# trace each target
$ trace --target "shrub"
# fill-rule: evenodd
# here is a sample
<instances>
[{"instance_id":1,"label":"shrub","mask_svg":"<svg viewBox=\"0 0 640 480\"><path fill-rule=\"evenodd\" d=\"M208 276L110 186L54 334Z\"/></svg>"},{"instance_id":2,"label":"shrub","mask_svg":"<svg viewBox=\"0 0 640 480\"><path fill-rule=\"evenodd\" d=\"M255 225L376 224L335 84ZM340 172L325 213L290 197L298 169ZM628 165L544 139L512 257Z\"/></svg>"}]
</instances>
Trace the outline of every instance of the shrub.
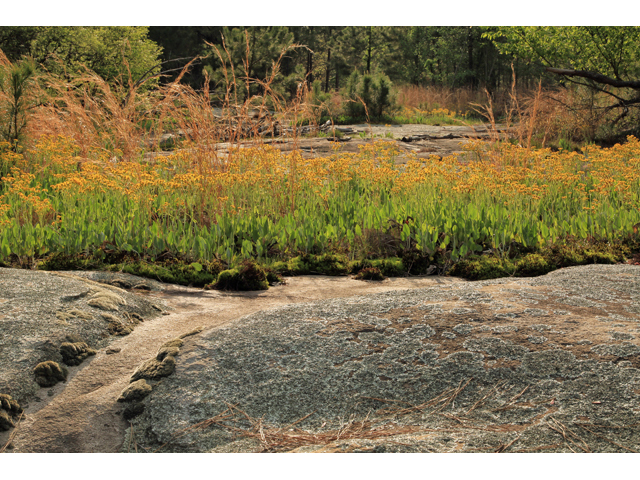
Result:
<instances>
[{"instance_id":1,"label":"shrub","mask_svg":"<svg viewBox=\"0 0 640 480\"><path fill-rule=\"evenodd\" d=\"M394 97L391 91L392 84L388 77L381 73L360 75L356 70L349 77L344 95L348 99L344 106L346 115L353 117L375 117L379 118L385 114L392 114L397 108Z\"/></svg>"}]
</instances>

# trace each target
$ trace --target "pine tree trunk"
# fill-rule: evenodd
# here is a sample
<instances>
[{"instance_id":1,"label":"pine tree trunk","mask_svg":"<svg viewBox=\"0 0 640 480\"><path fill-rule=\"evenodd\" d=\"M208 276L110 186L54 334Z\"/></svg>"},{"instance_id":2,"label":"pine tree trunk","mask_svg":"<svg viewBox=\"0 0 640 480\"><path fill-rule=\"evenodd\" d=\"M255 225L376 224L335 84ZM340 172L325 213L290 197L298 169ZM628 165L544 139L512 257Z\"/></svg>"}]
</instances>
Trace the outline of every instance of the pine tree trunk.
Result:
<instances>
[{"instance_id":1,"label":"pine tree trunk","mask_svg":"<svg viewBox=\"0 0 640 480\"><path fill-rule=\"evenodd\" d=\"M329 49L328 47L327 54L326 75L325 82L325 86L324 91L327 92L329 91L330 68L331 51L330 47Z\"/></svg>"}]
</instances>

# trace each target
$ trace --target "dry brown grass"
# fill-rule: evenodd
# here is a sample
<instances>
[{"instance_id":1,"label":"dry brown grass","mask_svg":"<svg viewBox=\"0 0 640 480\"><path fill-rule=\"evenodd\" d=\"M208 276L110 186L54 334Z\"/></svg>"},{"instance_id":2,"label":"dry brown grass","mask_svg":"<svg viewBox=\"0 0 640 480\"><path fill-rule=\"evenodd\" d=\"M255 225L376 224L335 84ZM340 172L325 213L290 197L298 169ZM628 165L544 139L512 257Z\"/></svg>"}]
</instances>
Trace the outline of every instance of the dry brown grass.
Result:
<instances>
[{"instance_id":1,"label":"dry brown grass","mask_svg":"<svg viewBox=\"0 0 640 480\"><path fill-rule=\"evenodd\" d=\"M161 149L161 141L171 134L187 148L199 168L223 169L223 162L218 158L216 144L224 141L233 144L249 139L258 142L283 125L309 116L309 107L305 102L305 90L301 89L293 102L287 102L273 88L283 57L289 50L302 47L294 45L285 48L266 79L255 79L241 76L237 68L231 64L229 53L223 43L222 49L212 46L221 60L226 84L223 98L217 99L221 109L213 111L214 100L207 80L199 91L180 83L193 61L186 65L180 75L171 83L151 89L145 87L144 83L134 83L131 78L109 82L89 70L80 75L59 76L42 72L36 94L41 98L41 104L31 114L28 125L28 137L32 145L44 136L61 135L74 141L82 158L121 161L134 160L146 152ZM248 91L256 84L260 94L238 96L240 89ZM0 63L10 65L4 56L0 56ZM250 53L247 46L247 59Z\"/></svg>"},{"instance_id":2,"label":"dry brown grass","mask_svg":"<svg viewBox=\"0 0 640 480\"><path fill-rule=\"evenodd\" d=\"M433 86L425 87L410 85L398 87L398 94L397 101L400 106L411 108L418 108L422 110L432 110L445 108L451 111L455 111L462 114L472 111L469 105L474 102L482 101L483 97L483 92L467 87L457 88L453 88L441 86Z\"/></svg>"},{"instance_id":3,"label":"dry brown grass","mask_svg":"<svg viewBox=\"0 0 640 480\"><path fill-rule=\"evenodd\" d=\"M496 96L485 91L485 102L474 102L470 104L477 113L485 117L491 125L494 132L493 140L516 139L520 145L526 148L565 145L575 142L577 143L594 141L602 129L613 120L614 114L605 108L607 97L603 94L594 93L583 88L563 88L543 89L541 80L535 90L525 90L516 88L516 77L513 71L511 90L501 93L502 98L496 101ZM496 125L500 119L506 127L508 135L497 135Z\"/></svg>"}]
</instances>

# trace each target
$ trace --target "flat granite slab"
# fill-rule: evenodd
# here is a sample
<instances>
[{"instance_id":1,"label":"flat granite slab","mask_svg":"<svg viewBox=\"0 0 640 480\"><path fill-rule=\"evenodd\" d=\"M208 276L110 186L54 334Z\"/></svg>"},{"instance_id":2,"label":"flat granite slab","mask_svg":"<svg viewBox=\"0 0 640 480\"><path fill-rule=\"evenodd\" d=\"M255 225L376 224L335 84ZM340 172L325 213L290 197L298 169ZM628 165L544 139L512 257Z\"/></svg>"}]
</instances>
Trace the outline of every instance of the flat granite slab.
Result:
<instances>
[{"instance_id":1,"label":"flat granite slab","mask_svg":"<svg viewBox=\"0 0 640 480\"><path fill-rule=\"evenodd\" d=\"M562 269L541 277L458 283L280 307L247 316L231 324L184 338L171 353L175 360L175 373L152 382L153 391L129 411L142 412L132 419L123 447L125 451L195 452L274 451L467 452L479 451L608 452L640 451L640 267L627 265L591 265Z\"/></svg>"}]
</instances>

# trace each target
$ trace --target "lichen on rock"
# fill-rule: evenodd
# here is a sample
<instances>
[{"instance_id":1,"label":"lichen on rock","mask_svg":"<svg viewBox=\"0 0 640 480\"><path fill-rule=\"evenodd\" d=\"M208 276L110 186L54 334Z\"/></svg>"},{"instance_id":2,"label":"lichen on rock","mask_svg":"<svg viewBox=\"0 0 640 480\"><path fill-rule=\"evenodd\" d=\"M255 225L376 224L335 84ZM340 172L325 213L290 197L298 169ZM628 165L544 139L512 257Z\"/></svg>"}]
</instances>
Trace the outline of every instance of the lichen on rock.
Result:
<instances>
[{"instance_id":1,"label":"lichen on rock","mask_svg":"<svg viewBox=\"0 0 640 480\"><path fill-rule=\"evenodd\" d=\"M61 381L66 381L67 375L68 374L67 369L63 366L61 367L58 363L51 361L40 362L34 369L35 381L42 387L51 387Z\"/></svg>"}]
</instances>

